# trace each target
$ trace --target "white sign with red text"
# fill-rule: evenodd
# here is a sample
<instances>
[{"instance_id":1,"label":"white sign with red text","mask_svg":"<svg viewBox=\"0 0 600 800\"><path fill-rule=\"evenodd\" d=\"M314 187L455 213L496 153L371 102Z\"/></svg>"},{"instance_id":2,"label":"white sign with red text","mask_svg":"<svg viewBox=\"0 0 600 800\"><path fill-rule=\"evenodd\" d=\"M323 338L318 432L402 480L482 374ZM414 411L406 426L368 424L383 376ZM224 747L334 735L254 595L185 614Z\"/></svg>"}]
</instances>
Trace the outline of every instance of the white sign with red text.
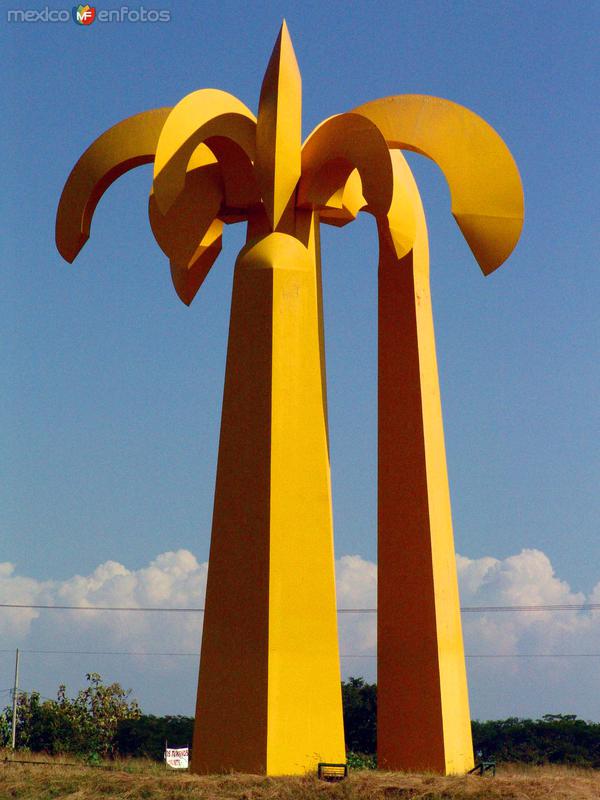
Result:
<instances>
[{"instance_id":1,"label":"white sign with red text","mask_svg":"<svg viewBox=\"0 0 600 800\"><path fill-rule=\"evenodd\" d=\"M175 769L181 768L188 769L189 751L187 747L177 749L167 748L165 752L165 760L167 765Z\"/></svg>"}]
</instances>

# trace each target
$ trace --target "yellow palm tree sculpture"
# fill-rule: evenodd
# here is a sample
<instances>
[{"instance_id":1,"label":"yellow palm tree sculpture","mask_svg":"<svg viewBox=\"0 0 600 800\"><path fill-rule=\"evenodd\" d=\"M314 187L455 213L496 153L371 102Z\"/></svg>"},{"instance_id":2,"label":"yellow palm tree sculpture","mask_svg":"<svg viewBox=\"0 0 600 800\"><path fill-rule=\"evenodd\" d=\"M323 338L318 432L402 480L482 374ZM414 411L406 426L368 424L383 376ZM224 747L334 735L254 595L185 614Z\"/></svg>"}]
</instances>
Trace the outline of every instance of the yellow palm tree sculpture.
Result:
<instances>
[{"instance_id":1,"label":"yellow palm tree sculpture","mask_svg":"<svg viewBox=\"0 0 600 800\"><path fill-rule=\"evenodd\" d=\"M524 215L519 175L505 144L481 118L452 102L424 96L398 96L376 101L325 121L301 144L301 78L285 22L263 79L257 119L236 97L210 88L191 93L173 108L148 111L120 122L97 139L77 162L64 188L57 215L57 248L71 262L88 239L93 211L102 194L117 177L139 164L155 162L148 214L155 237L170 260L173 283L183 302L190 303L220 251L223 224L247 220L247 241L235 266L192 763L194 772L233 770L274 774L306 772L320 762L345 760L338 652L320 274L319 222L344 226L363 208L376 216L379 233L379 612L378 616L379 756L381 767L463 772L473 765L473 757L428 276L427 234L420 197L400 149L419 152L438 162L450 185L454 215L485 274L503 263L516 244Z\"/></svg>"}]
</instances>

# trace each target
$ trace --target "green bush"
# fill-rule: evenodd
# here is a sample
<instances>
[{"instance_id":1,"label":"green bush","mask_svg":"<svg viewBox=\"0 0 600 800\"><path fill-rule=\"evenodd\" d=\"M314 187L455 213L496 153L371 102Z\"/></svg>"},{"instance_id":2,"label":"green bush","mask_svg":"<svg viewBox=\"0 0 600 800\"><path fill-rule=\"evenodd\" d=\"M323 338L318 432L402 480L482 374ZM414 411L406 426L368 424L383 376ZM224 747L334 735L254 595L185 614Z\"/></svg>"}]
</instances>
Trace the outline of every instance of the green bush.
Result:
<instances>
[{"instance_id":1,"label":"green bush","mask_svg":"<svg viewBox=\"0 0 600 800\"><path fill-rule=\"evenodd\" d=\"M472 724L474 748L480 760L494 760L500 762L518 762L534 764L564 764L600 768L600 724L585 721L574 715L546 715L537 720L514 718L504 720L480 722L475 720Z\"/></svg>"},{"instance_id":2,"label":"green bush","mask_svg":"<svg viewBox=\"0 0 600 800\"><path fill-rule=\"evenodd\" d=\"M108 756L143 756L159 761L163 759L165 740L173 747L181 747L192 743L194 721L192 717L142 715L137 703L117 682L105 686L97 672L87 676L88 685L73 698L68 697L64 686L59 687L56 700L42 699L38 692L20 693L17 708L17 747L52 754L70 753L94 760ZM600 768L600 723L587 722L570 714L545 716L537 720L514 718L472 723L473 739L476 759L535 764L562 764ZM377 733L376 729L377 685L352 677L342 683L343 713L349 769L376 769ZM0 715L0 746L10 745L12 708L7 707Z\"/></svg>"},{"instance_id":3,"label":"green bush","mask_svg":"<svg viewBox=\"0 0 600 800\"><path fill-rule=\"evenodd\" d=\"M137 701L128 699L131 691L125 690L117 683L104 686L98 673L90 673L85 676L89 684L73 698L68 698L64 684L59 687L56 700L42 700L38 692L19 694L17 708L16 743L18 748L27 748L35 752L43 751L52 754L69 753L83 755L113 756L116 752L116 737L119 720L137 718L141 714ZM0 726L0 732L5 738L4 744L8 744L7 731L7 722L12 719L12 708L8 707L2 714L3 722Z\"/></svg>"},{"instance_id":4,"label":"green bush","mask_svg":"<svg viewBox=\"0 0 600 800\"><path fill-rule=\"evenodd\" d=\"M119 722L116 742L119 753L125 756L141 756L160 761L164 756L165 740L172 747L184 747L192 742L194 719L190 717L176 716L157 717L152 715L142 715L135 719L125 719Z\"/></svg>"},{"instance_id":5,"label":"green bush","mask_svg":"<svg viewBox=\"0 0 600 800\"><path fill-rule=\"evenodd\" d=\"M367 755L350 751L347 754L347 765L349 770L373 770L377 768L377 761L375 755Z\"/></svg>"},{"instance_id":6,"label":"green bush","mask_svg":"<svg viewBox=\"0 0 600 800\"><path fill-rule=\"evenodd\" d=\"M377 706L377 685L366 683L362 677L351 677L346 681L342 683L342 693L344 724L346 744L347 750L353 753L374 754L377 748L377 730L376 726Z\"/></svg>"}]
</instances>

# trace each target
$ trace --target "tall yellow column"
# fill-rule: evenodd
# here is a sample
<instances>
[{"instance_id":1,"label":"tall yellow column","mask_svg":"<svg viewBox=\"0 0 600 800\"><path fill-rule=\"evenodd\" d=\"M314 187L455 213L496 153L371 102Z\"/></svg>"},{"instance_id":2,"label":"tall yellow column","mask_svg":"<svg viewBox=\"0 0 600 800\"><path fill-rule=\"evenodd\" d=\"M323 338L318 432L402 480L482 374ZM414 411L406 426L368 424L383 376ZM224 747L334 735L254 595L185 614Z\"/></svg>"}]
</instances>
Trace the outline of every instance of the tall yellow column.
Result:
<instances>
[{"instance_id":1,"label":"tall yellow column","mask_svg":"<svg viewBox=\"0 0 600 800\"><path fill-rule=\"evenodd\" d=\"M428 272L428 243L423 213L419 208L415 248L401 259L397 258L388 232L380 225L379 296L378 451L378 764L381 769L428 770L444 773L464 773L474 765L448 483Z\"/></svg>"},{"instance_id":2,"label":"tall yellow column","mask_svg":"<svg viewBox=\"0 0 600 800\"><path fill-rule=\"evenodd\" d=\"M248 243L237 259L235 270L198 695L192 769L197 772L245 771L272 774L301 773L316 767L318 762L345 760L339 675L330 484L325 409L322 389L315 259L298 239L284 233L273 233Z\"/></svg>"}]
</instances>

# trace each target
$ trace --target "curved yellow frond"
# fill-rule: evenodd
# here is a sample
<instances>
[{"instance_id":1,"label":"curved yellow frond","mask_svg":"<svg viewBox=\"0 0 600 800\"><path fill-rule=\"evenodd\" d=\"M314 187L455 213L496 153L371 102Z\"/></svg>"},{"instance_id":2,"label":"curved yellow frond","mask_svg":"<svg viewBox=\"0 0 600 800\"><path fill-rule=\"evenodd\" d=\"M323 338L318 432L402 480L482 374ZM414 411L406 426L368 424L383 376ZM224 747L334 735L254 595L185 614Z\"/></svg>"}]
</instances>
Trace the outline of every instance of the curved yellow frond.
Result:
<instances>
[{"instance_id":1,"label":"curved yellow frond","mask_svg":"<svg viewBox=\"0 0 600 800\"><path fill-rule=\"evenodd\" d=\"M156 201L161 212L166 213L184 188L186 172L191 155L201 143L207 144L218 159L223 175L227 205L237 206L259 201L252 165L255 155L256 119L247 107L232 94L214 89L202 89L189 94L176 105L168 116L159 138L154 167L154 190Z\"/></svg>"},{"instance_id":2,"label":"curved yellow frond","mask_svg":"<svg viewBox=\"0 0 600 800\"><path fill-rule=\"evenodd\" d=\"M298 194L298 203L324 207L323 221L340 226L354 218L363 206L380 221L387 225L398 259L403 256L413 247L415 231L414 207L411 196L393 163L393 155L377 126L360 113L349 113L328 119L311 134L303 148L303 171Z\"/></svg>"},{"instance_id":3,"label":"curved yellow frond","mask_svg":"<svg viewBox=\"0 0 600 800\"><path fill-rule=\"evenodd\" d=\"M197 247L218 214L223 200L223 183L220 169L217 163L210 164L188 170L185 179L185 187L166 214L162 214L157 204L154 191L151 192L148 206L150 223L156 240L163 251L171 260L187 265Z\"/></svg>"},{"instance_id":4,"label":"curved yellow frond","mask_svg":"<svg viewBox=\"0 0 600 800\"><path fill-rule=\"evenodd\" d=\"M187 264L171 260L170 265L173 284L179 297L186 305L190 304L206 277L221 250L223 222L216 218L202 238L190 260Z\"/></svg>"},{"instance_id":5,"label":"curved yellow frond","mask_svg":"<svg viewBox=\"0 0 600 800\"><path fill-rule=\"evenodd\" d=\"M354 169L347 178L344 184L339 187L326 201L325 206L319 213L319 220L324 223L340 227L345 225L354 220L361 209L368 204L362 192L362 183L358 170Z\"/></svg>"},{"instance_id":6,"label":"curved yellow frond","mask_svg":"<svg viewBox=\"0 0 600 800\"><path fill-rule=\"evenodd\" d=\"M394 178L393 185L393 195L389 210L385 218L378 218L378 224L387 226L397 259L401 259L411 251L414 245L416 236L418 223L417 218L419 214L423 216L422 206L420 196L411 170L405 159L398 150L392 150L390 154Z\"/></svg>"},{"instance_id":7,"label":"curved yellow frond","mask_svg":"<svg viewBox=\"0 0 600 800\"><path fill-rule=\"evenodd\" d=\"M99 200L111 184L119 177L136 166L153 162L160 132L170 112L171 108L161 108L140 113L121 121L106 131L92 143L76 163L65 184L58 206L56 221L56 245L61 255L69 262L73 261L89 237L92 217Z\"/></svg>"},{"instance_id":8,"label":"curved yellow frond","mask_svg":"<svg viewBox=\"0 0 600 800\"><path fill-rule=\"evenodd\" d=\"M170 260L172 278L178 297L189 306L220 251L223 222L217 218L223 199L223 182L220 168L210 150L202 144L190 159L186 175L184 192L180 193L166 214L160 212L152 190L149 199L149 219L156 241Z\"/></svg>"},{"instance_id":9,"label":"curved yellow frond","mask_svg":"<svg viewBox=\"0 0 600 800\"><path fill-rule=\"evenodd\" d=\"M358 114L349 113L331 117L317 127L308 138L302 147L302 174L298 191L298 203L300 207L325 206L328 199L344 185L356 167L362 182L362 193L374 215L385 215L389 209L393 194L393 173L387 145L378 128L369 120Z\"/></svg>"},{"instance_id":10,"label":"curved yellow frond","mask_svg":"<svg viewBox=\"0 0 600 800\"><path fill-rule=\"evenodd\" d=\"M489 274L507 259L519 239L524 217L523 191L518 170L507 146L493 128L479 116L461 105L439 98L421 95L397 95L365 103L352 111L368 118L379 128L389 147L410 150L425 155L437 163L445 176L450 188L453 214L483 272Z\"/></svg>"}]
</instances>

